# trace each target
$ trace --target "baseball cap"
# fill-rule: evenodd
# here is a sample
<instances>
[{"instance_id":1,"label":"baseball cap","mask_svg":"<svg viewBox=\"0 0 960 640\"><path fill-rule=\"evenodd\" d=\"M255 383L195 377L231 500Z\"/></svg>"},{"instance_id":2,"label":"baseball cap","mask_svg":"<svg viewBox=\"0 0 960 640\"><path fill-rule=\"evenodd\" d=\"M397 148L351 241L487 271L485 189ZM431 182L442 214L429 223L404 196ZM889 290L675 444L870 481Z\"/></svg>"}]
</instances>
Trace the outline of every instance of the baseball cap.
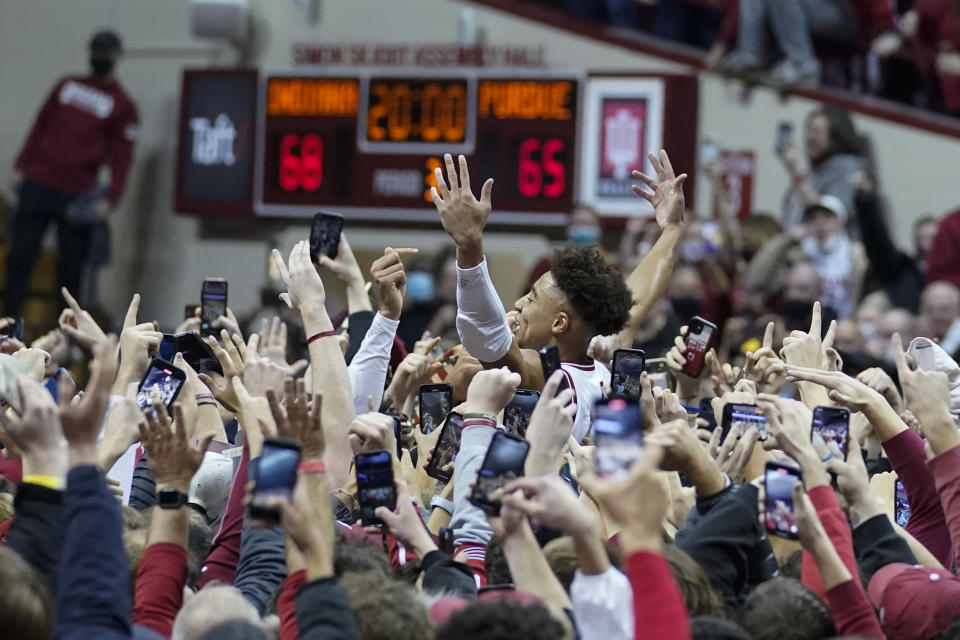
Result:
<instances>
[{"instance_id":1,"label":"baseball cap","mask_svg":"<svg viewBox=\"0 0 960 640\"><path fill-rule=\"evenodd\" d=\"M931 339L924 337L917 337L911 341L906 351L915 360L920 369L938 371L947 375L950 393L950 409L956 423L960 428L960 367L946 351Z\"/></svg>"},{"instance_id":2,"label":"baseball cap","mask_svg":"<svg viewBox=\"0 0 960 640\"><path fill-rule=\"evenodd\" d=\"M811 216L812 212L819 209L829 211L838 217L840 221L846 223L848 217L848 213L845 205L837 196L829 195L824 195L819 199L809 204L804 209L803 219L806 220Z\"/></svg>"},{"instance_id":3,"label":"baseball cap","mask_svg":"<svg viewBox=\"0 0 960 640\"><path fill-rule=\"evenodd\" d=\"M868 597L878 612L884 632L890 640L922 640L938 635L960 614L960 581L947 571L902 563L894 563L884 567L875 573L868 584Z\"/></svg>"},{"instance_id":4,"label":"baseball cap","mask_svg":"<svg viewBox=\"0 0 960 640\"><path fill-rule=\"evenodd\" d=\"M216 521L224 511L233 483L233 463L229 457L221 453L207 451L199 468L192 479L188 497L188 503L199 506L204 512L210 522Z\"/></svg>"}]
</instances>

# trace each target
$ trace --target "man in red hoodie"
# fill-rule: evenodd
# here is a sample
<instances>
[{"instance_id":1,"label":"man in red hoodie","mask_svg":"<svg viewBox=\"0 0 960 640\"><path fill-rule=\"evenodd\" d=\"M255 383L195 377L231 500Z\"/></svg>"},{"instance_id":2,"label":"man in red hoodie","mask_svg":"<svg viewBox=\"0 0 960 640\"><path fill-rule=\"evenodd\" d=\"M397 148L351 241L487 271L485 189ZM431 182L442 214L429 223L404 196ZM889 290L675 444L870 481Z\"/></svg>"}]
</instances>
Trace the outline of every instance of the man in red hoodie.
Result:
<instances>
[{"instance_id":1,"label":"man in red hoodie","mask_svg":"<svg viewBox=\"0 0 960 640\"><path fill-rule=\"evenodd\" d=\"M92 229L96 223L102 223L123 192L137 130L138 117L136 106L116 80L113 71L123 49L119 36L105 30L94 35L89 44L91 74L86 76L66 76L54 86L39 113L16 161L16 171L23 176L18 189L19 206L13 228L13 243L8 257L4 304L5 315L18 316L29 289L29 282L44 233L51 222L56 221L58 228L57 283L74 291L78 290L83 267L88 257ZM104 162L110 162L111 182L107 191L98 187L97 174Z\"/></svg>"}]
</instances>

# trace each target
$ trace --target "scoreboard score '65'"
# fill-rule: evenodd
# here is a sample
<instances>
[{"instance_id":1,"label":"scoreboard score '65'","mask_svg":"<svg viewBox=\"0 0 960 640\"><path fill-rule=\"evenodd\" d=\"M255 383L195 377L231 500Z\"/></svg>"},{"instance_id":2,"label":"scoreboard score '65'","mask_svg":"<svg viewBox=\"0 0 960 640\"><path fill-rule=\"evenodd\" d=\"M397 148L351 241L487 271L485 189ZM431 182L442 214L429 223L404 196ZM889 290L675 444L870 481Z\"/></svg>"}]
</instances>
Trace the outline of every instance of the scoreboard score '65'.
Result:
<instances>
[{"instance_id":1,"label":"scoreboard score '65'","mask_svg":"<svg viewBox=\"0 0 960 640\"><path fill-rule=\"evenodd\" d=\"M317 208L339 208L353 217L385 218L383 209L390 210L389 218L435 220L429 189L435 185L433 169L441 166L443 153L467 156L475 195L486 178L494 177L494 211L502 222L556 222L556 217L543 214L568 212L574 201L577 126L582 80L577 74L550 75L496 74L463 71L438 74L414 71L407 75L371 69L365 72L331 72L325 75L268 73L261 75L254 209L265 215L312 215Z\"/></svg>"}]
</instances>

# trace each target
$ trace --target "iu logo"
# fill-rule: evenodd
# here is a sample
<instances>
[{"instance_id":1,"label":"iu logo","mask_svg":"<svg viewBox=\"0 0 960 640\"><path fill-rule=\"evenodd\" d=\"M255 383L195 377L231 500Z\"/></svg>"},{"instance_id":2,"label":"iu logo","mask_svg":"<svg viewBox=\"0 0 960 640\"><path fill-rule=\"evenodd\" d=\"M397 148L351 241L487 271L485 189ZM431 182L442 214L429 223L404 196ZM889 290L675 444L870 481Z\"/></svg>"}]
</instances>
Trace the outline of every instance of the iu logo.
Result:
<instances>
[{"instance_id":1,"label":"iu logo","mask_svg":"<svg viewBox=\"0 0 960 640\"><path fill-rule=\"evenodd\" d=\"M629 168L640 164L641 151L639 144L642 121L627 109L623 108L615 111L604 119L604 136L605 164L612 165L614 169L614 177L618 179L626 179L629 175Z\"/></svg>"},{"instance_id":2,"label":"iu logo","mask_svg":"<svg viewBox=\"0 0 960 640\"><path fill-rule=\"evenodd\" d=\"M193 134L192 155L192 160L197 164L208 166L220 164L229 166L235 164L234 143L236 136L236 130L234 125L227 114L221 113L216 118L212 125L208 118L199 117L191 118L189 124Z\"/></svg>"}]
</instances>

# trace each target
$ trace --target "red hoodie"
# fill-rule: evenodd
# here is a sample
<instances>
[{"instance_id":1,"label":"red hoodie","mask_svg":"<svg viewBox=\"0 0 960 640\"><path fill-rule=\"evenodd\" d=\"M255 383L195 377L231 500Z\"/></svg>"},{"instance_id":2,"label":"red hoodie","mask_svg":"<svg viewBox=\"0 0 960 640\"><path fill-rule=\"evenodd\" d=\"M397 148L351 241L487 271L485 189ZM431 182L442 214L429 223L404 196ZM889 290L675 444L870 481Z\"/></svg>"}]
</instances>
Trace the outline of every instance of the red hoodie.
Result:
<instances>
[{"instance_id":1,"label":"red hoodie","mask_svg":"<svg viewBox=\"0 0 960 640\"><path fill-rule=\"evenodd\" d=\"M52 90L37 117L16 161L16 167L28 179L42 186L71 194L82 194L94 188L99 168L108 159L111 166L111 182L108 197L111 204L116 204L123 192L137 130L138 116L136 106L116 81L93 76L85 77L72 76L61 79Z\"/></svg>"}]
</instances>

